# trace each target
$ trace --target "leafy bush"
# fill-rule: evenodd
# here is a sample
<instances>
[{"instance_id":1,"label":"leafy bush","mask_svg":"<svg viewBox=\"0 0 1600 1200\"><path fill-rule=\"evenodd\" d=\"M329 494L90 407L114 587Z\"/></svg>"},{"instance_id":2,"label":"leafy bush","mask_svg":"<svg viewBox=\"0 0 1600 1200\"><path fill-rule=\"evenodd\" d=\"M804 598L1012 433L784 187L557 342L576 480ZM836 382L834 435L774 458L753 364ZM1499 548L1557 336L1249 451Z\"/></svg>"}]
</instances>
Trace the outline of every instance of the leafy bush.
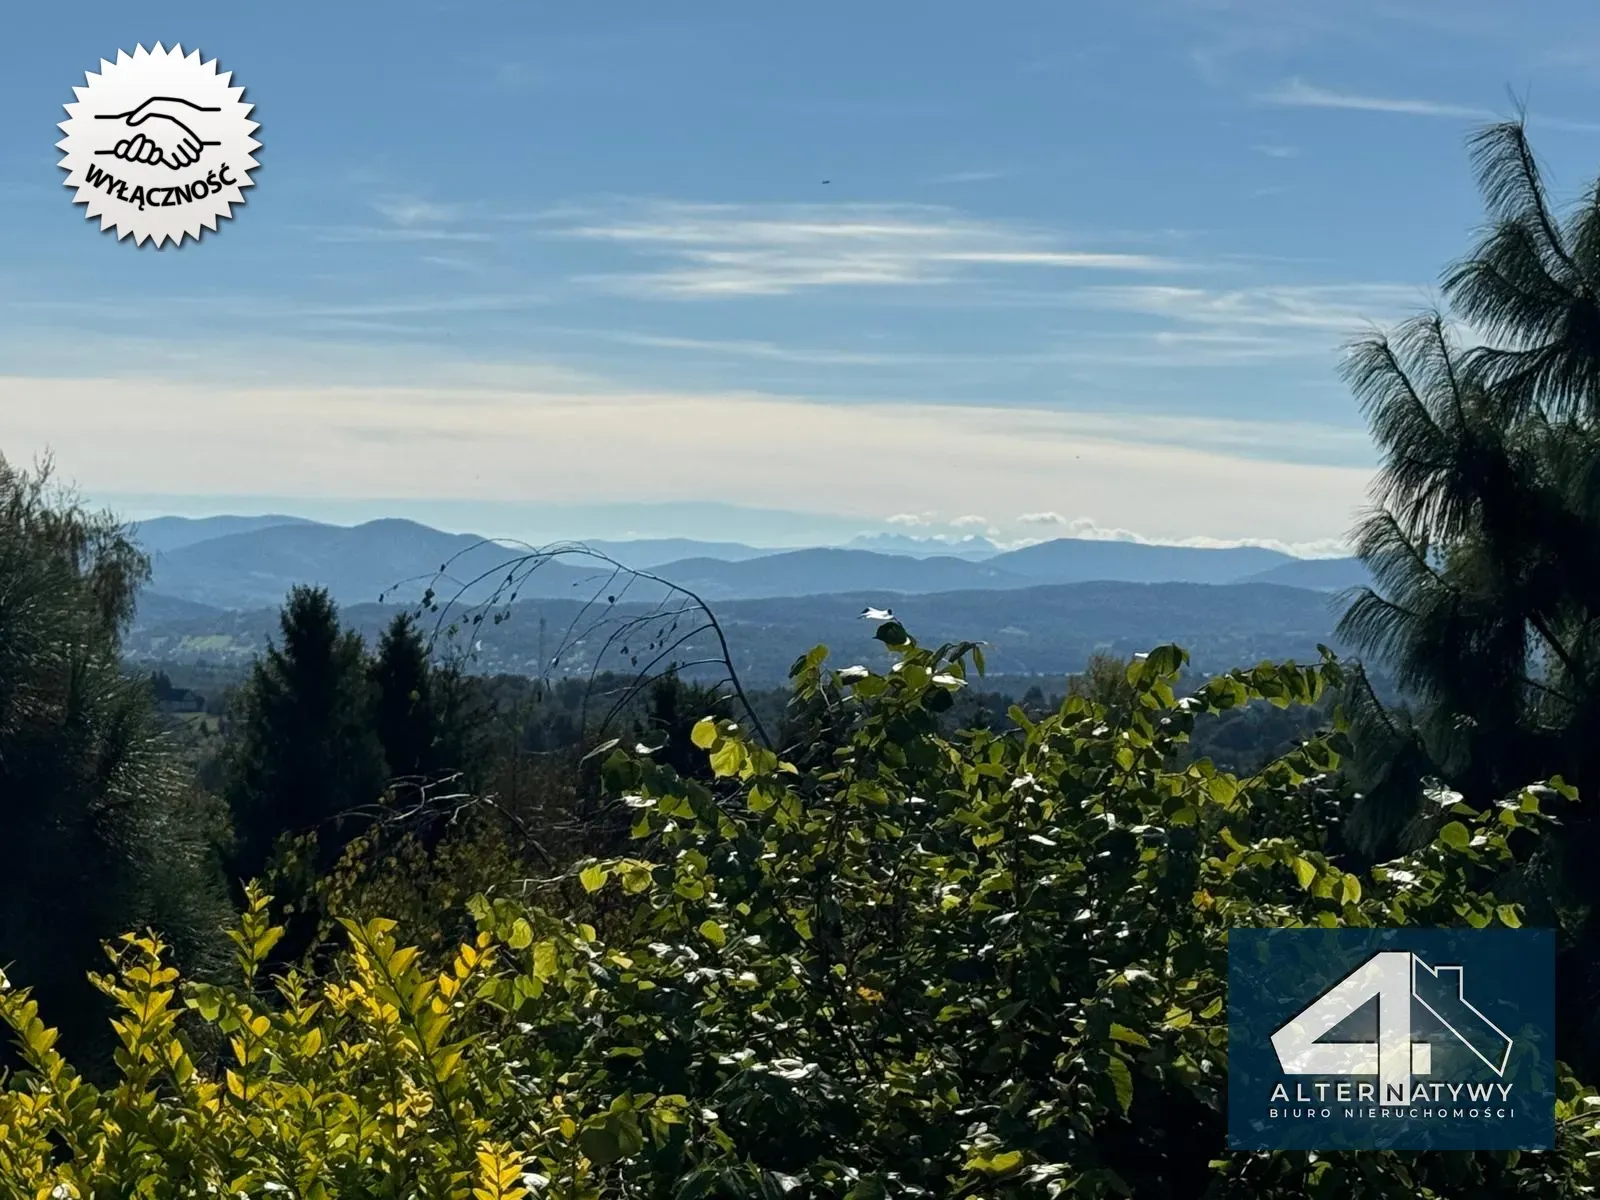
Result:
<instances>
[{"instance_id":1,"label":"leafy bush","mask_svg":"<svg viewBox=\"0 0 1600 1200\"><path fill-rule=\"evenodd\" d=\"M1592 1093L1564 1075L1554 1153L1229 1155L1224 1149L1225 936L1231 926L1519 923L1519 911L1493 894L1497 879L1533 851L1567 789L1557 781L1478 808L1449 796L1441 836L1415 853L1358 876L1327 855L1335 747L1314 741L1244 781L1175 754L1197 715L1260 700L1313 703L1339 676L1334 662L1237 670L1180 702L1171 689L1184 654L1163 647L1128 668L1132 703L1114 713L1077 696L1037 723L1018 710L1015 730L940 736L937 717L964 683L971 646L922 649L892 622L878 632L898 657L889 673L826 669L821 647L795 664L794 684L817 733L796 764L781 761L728 720L705 720L693 731L715 774L709 783L687 781L645 754L614 752L605 775L636 814L637 856L581 864L528 899L510 886L471 901L477 932L437 961L401 943L390 920L346 920L344 945L323 977L259 978L277 935L258 891L234 934L240 977L230 986L181 984L154 938L128 937L112 948L117 970L96 982L118 1004L119 1083L97 1091L62 1060L26 991L0 992L0 1007L28 1061L0 1095L0 1181L7 1194L34 1196L526 1197L909 1196L1574 1196L1589 1193L1599 1141Z\"/></svg>"},{"instance_id":2,"label":"leafy bush","mask_svg":"<svg viewBox=\"0 0 1600 1200\"><path fill-rule=\"evenodd\" d=\"M159 723L148 683L122 674L120 640L150 565L113 517L88 510L53 482L48 462L29 473L0 460L0 801L4 801L5 837L0 873L0 961L20 965L82 1055L109 1060L110 1044L102 1000L84 982L84 973L98 962L100 942L127 927L152 922L163 925L185 967L199 969L226 959L219 928L232 913L213 846L227 815L189 779Z\"/></svg>"}]
</instances>

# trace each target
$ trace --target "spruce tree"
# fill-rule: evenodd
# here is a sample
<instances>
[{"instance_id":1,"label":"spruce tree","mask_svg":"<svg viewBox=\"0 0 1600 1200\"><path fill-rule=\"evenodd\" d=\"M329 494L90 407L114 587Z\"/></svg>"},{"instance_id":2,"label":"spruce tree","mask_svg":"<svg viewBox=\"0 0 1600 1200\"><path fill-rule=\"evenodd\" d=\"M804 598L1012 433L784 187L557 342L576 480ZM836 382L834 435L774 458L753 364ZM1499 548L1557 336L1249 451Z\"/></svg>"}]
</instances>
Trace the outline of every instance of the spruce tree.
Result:
<instances>
[{"instance_id":1,"label":"spruce tree","mask_svg":"<svg viewBox=\"0 0 1600 1200\"><path fill-rule=\"evenodd\" d=\"M394 618L382 636L371 673L376 731L391 778L432 779L450 766L442 761L442 723L434 688L434 675L427 648L410 613L404 611Z\"/></svg>"},{"instance_id":2,"label":"spruce tree","mask_svg":"<svg viewBox=\"0 0 1600 1200\"><path fill-rule=\"evenodd\" d=\"M316 865L327 866L353 826L344 816L381 798L387 778L381 745L374 730L367 666L359 634L341 629L337 608L324 589L301 586L292 590L280 614L281 641L258 659L240 696L236 739L227 764L225 794L234 821L235 843L229 866L237 879L256 877L271 859L275 844L282 835L316 834L319 850Z\"/></svg>"}]
</instances>

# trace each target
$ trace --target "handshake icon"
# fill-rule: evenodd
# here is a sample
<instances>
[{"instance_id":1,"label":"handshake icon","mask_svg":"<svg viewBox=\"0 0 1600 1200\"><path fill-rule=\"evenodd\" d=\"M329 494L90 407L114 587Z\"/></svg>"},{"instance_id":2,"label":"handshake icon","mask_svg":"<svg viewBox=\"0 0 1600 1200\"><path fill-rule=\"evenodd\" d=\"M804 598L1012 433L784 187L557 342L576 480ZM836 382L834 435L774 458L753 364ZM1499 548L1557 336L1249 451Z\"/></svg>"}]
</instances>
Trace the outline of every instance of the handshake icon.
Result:
<instances>
[{"instance_id":1,"label":"handshake icon","mask_svg":"<svg viewBox=\"0 0 1600 1200\"><path fill-rule=\"evenodd\" d=\"M194 127L195 114L220 112L220 108L200 106L177 97L153 96L128 112L96 115L98 120L120 121L130 133L116 142L112 149L95 151L100 155L109 155L127 162L165 166L175 171L194 165L199 161L205 147L221 144L203 139Z\"/></svg>"}]
</instances>

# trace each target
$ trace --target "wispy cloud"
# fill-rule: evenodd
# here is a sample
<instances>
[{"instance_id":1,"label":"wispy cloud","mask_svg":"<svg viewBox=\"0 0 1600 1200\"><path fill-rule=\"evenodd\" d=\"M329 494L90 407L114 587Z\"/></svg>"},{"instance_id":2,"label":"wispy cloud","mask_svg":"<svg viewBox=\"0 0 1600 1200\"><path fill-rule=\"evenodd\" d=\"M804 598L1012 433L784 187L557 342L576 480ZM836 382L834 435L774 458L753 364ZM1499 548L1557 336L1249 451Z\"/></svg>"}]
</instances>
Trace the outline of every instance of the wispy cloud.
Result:
<instances>
[{"instance_id":1,"label":"wispy cloud","mask_svg":"<svg viewBox=\"0 0 1600 1200\"><path fill-rule=\"evenodd\" d=\"M422 255L419 260L427 265L469 274L480 275L487 273L489 269L485 264L471 259L450 255Z\"/></svg>"},{"instance_id":2,"label":"wispy cloud","mask_svg":"<svg viewBox=\"0 0 1600 1200\"><path fill-rule=\"evenodd\" d=\"M1263 103L1284 107L1338 109L1399 114L1429 117L1479 120L1495 120L1497 114L1484 108L1426 99L1371 95L1336 90L1311 84L1296 78L1260 95L1258 99Z\"/></svg>"},{"instance_id":3,"label":"wispy cloud","mask_svg":"<svg viewBox=\"0 0 1600 1200\"><path fill-rule=\"evenodd\" d=\"M500 295L475 295L448 297L427 297L408 300L379 301L374 303L322 306L295 306L283 309L280 315L306 317L371 317L516 311L548 303L550 299L540 293Z\"/></svg>"},{"instance_id":4,"label":"wispy cloud","mask_svg":"<svg viewBox=\"0 0 1600 1200\"><path fill-rule=\"evenodd\" d=\"M314 240L326 243L442 242L484 243L492 240L489 234L480 230L451 229L417 226L313 226L300 225L290 227L311 234Z\"/></svg>"},{"instance_id":5,"label":"wispy cloud","mask_svg":"<svg viewBox=\"0 0 1600 1200\"><path fill-rule=\"evenodd\" d=\"M558 228L556 236L613 245L668 263L666 267L587 277L589 281L623 293L654 297L691 298L789 294L815 288L949 284L969 276L971 268L994 267L1146 272L1178 265L1153 255L1068 248L1049 235L1003 223L965 217L943 207L901 204L715 205L658 202L634 203L611 215Z\"/></svg>"},{"instance_id":6,"label":"wispy cloud","mask_svg":"<svg viewBox=\"0 0 1600 1200\"><path fill-rule=\"evenodd\" d=\"M1483 107L1424 99L1365 94L1341 91L1311 84L1297 78L1256 97L1260 102L1282 107L1338 109L1486 122L1509 120L1512 115ZM1600 132L1600 122L1573 119L1530 112L1524 118L1531 129L1583 133Z\"/></svg>"},{"instance_id":7,"label":"wispy cloud","mask_svg":"<svg viewBox=\"0 0 1600 1200\"><path fill-rule=\"evenodd\" d=\"M1429 303L1429 291L1414 285L1375 283L1326 285L1281 285L1229 290L1163 285L1114 285L1084 289L1087 303L1214 328L1210 334L1188 335L1226 339L1267 330L1295 330L1352 335L1373 324L1387 325Z\"/></svg>"},{"instance_id":8,"label":"wispy cloud","mask_svg":"<svg viewBox=\"0 0 1600 1200\"><path fill-rule=\"evenodd\" d=\"M1253 145L1252 150L1269 158L1284 159L1296 157L1302 152L1299 147L1291 145L1269 144Z\"/></svg>"},{"instance_id":9,"label":"wispy cloud","mask_svg":"<svg viewBox=\"0 0 1600 1200\"><path fill-rule=\"evenodd\" d=\"M405 227L433 226L457 220L463 215L463 206L456 204L445 204L413 196L388 196L372 202L373 209L396 226Z\"/></svg>"},{"instance_id":10,"label":"wispy cloud","mask_svg":"<svg viewBox=\"0 0 1600 1200\"><path fill-rule=\"evenodd\" d=\"M766 340L715 339L605 331L595 331L595 335L611 342L644 348L696 352L718 356L763 360L793 364L836 366L919 365L928 361L926 355L866 352L786 346Z\"/></svg>"},{"instance_id":11,"label":"wispy cloud","mask_svg":"<svg viewBox=\"0 0 1600 1200\"><path fill-rule=\"evenodd\" d=\"M1068 523L1068 518L1058 513L1051 511L1037 512L1024 513L1015 518L1018 523L1026 525L1064 525Z\"/></svg>"},{"instance_id":12,"label":"wispy cloud","mask_svg":"<svg viewBox=\"0 0 1600 1200\"><path fill-rule=\"evenodd\" d=\"M918 404L832 405L756 393L641 390L597 380L582 388L539 388L250 385L168 377L137 378L9 377L0 386L31 401L0 412L0 438L21 458L51 445L87 491L106 493L160 492L180 478L190 493L437 499L443 484L452 499L584 503L713 500L733 495L762 496L764 504L880 520L883 513L996 511L1090 513L1107 528L1140 530L1151 539L1257 537L1296 543L1335 537L1350 525L1371 476L1370 464L1337 465L1261 454L1266 443L1325 446L1343 430L1182 418ZM594 472L595 430L605 429L607 472ZM816 489L818 463L827 463L830 485ZM960 462L959 471L929 471L938 462Z\"/></svg>"},{"instance_id":13,"label":"wispy cloud","mask_svg":"<svg viewBox=\"0 0 1600 1200\"><path fill-rule=\"evenodd\" d=\"M443 202L408 193L389 191L366 203L382 223L361 222L332 226L293 226L298 230L310 233L316 241L328 243L412 243L446 242L479 243L493 240L480 219L484 214L483 204L463 202Z\"/></svg>"},{"instance_id":14,"label":"wispy cloud","mask_svg":"<svg viewBox=\"0 0 1600 1200\"><path fill-rule=\"evenodd\" d=\"M1270 549L1306 558L1341 557L1350 554L1347 538L1332 537L1295 541L1267 538L1220 538L1201 536L1181 538L1166 538L1150 537L1126 528L1104 526L1091 517L1079 517L1069 520L1059 517L1057 523L1067 526L1064 536L1084 540L1125 542L1138 544L1210 549L1226 549L1248 547ZM1034 542L1041 539L1027 539Z\"/></svg>"}]
</instances>

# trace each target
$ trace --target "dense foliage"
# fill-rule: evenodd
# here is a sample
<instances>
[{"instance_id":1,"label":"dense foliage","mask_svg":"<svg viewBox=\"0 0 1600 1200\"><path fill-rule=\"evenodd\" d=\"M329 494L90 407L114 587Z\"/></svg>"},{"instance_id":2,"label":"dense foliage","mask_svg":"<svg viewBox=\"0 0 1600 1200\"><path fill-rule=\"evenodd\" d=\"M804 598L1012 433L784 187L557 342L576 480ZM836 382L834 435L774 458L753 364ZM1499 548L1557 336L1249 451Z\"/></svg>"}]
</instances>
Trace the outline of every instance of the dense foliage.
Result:
<instances>
[{"instance_id":1,"label":"dense foliage","mask_svg":"<svg viewBox=\"0 0 1600 1200\"><path fill-rule=\"evenodd\" d=\"M83 974L100 960L99 942L127 924L152 922L166 930L185 964L194 968L212 961L229 908L214 858L221 815L163 746L145 685L122 674L118 642L148 565L111 517L87 511L51 485L48 467L29 474L0 460L0 801L5 817L4 869L0 871L0 951L51 1001L60 1021L93 1053L107 1041L103 1007L83 985Z\"/></svg>"},{"instance_id":2,"label":"dense foliage","mask_svg":"<svg viewBox=\"0 0 1600 1200\"><path fill-rule=\"evenodd\" d=\"M263 1194L334 1197L1073 1195L1429 1196L1586 1194L1600 1137L1588 1090L1564 1081L1558 1151L1543 1155L1230 1155L1223 1150L1225 933L1232 925L1518 924L1519 912L1492 891L1515 861L1536 854L1564 787L1530 787L1498 803L1449 800L1451 822L1434 843L1369 873L1348 873L1324 851L1332 747L1315 742L1249 780L1171 761L1196 716L1264 698L1280 704L1313 702L1339 674L1333 663L1240 670L1179 701L1171 690L1182 652L1163 647L1128 670L1132 704L1120 713L1075 696L1050 717L1005 732L942 736L936 717L964 682L967 647L922 649L892 623L879 630L900 660L890 673L825 669L821 647L796 665L796 690L829 714L804 771L750 741L732 720L706 719L693 732L714 778L697 784L641 753L614 752L605 773L635 816L636 849L628 857L584 862L529 897L501 887L471 901L475 931L438 956L418 952L383 918L346 921L344 948L324 978L261 976L277 935L257 894L233 935L240 967L232 984L182 984L154 939L127 937L113 949L117 970L97 982L119 1004L119 1082L98 1090L72 1071L25 990L0 999L28 1063L0 1096L0 1180L15 1195L100 1197Z\"/></svg>"}]
</instances>

